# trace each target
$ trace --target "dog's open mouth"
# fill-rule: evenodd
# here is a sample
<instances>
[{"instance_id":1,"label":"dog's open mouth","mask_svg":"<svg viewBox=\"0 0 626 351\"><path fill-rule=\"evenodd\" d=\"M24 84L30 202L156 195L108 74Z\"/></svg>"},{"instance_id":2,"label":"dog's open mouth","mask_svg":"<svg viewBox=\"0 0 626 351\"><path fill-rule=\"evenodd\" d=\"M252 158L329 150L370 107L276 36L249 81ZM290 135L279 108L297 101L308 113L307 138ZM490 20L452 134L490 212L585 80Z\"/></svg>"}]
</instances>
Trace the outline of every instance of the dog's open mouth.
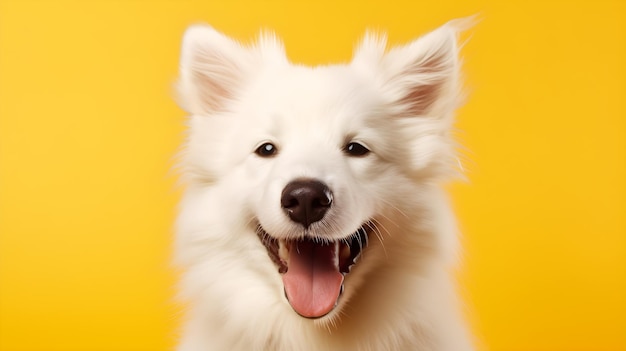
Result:
<instances>
[{"instance_id":1,"label":"dog's open mouth","mask_svg":"<svg viewBox=\"0 0 626 351\"><path fill-rule=\"evenodd\" d=\"M330 241L317 238L305 238L297 240L279 240L272 237L260 226L258 226L257 233L265 246L272 261L277 265L279 273L281 273L286 297L294 310L303 317L312 318L322 317L332 311L343 291L344 275L350 272L351 268L356 262L362 251L367 245L371 223L366 223L349 238L335 241Z\"/></svg>"}]
</instances>

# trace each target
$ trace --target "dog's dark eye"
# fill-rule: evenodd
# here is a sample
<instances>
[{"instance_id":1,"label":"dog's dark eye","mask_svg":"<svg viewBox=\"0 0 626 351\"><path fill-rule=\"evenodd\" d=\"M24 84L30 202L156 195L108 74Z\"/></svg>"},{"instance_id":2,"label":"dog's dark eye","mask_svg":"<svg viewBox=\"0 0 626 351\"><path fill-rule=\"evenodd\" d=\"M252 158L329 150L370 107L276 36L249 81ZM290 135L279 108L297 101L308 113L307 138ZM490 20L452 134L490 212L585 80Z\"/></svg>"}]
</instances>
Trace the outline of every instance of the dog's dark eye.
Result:
<instances>
[{"instance_id":1,"label":"dog's dark eye","mask_svg":"<svg viewBox=\"0 0 626 351\"><path fill-rule=\"evenodd\" d=\"M274 156L277 152L278 151L276 147L271 143L267 142L258 147L255 151L255 152L258 156L265 157L269 157Z\"/></svg>"},{"instance_id":2,"label":"dog's dark eye","mask_svg":"<svg viewBox=\"0 0 626 351\"><path fill-rule=\"evenodd\" d=\"M363 156L369 153L371 151L364 146L356 142L349 142L344 148L344 152L351 156Z\"/></svg>"}]
</instances>

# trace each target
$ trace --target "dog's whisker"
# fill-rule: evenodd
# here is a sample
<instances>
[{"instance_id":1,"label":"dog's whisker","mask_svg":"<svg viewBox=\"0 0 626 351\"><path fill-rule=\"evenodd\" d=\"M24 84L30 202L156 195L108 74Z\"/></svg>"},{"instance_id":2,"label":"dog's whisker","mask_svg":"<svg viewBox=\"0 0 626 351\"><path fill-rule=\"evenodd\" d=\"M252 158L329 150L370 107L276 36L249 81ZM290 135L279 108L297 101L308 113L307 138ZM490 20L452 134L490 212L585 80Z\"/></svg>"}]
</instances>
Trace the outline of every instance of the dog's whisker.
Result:
<instances>
[{"instance_id":1,"label":"dog's whisker","mask_svg":"<svg viewBox=\"0 0 626 351\"><path fill-rule=\"evenodd\" d=\"M400 214L402 216L408 219L410 218L406 213L399 209L399 208L389 201L384 199L380 199L381 201L382 202L389 207L389 209L393 210ZM386 216L382 213L379 214L379 215L384 217Z\"/></svg>"},{"instance_id":2,"label":"dog's whisker","mask_svg":"<svg viewBox=\"0 0 626 351\"><path fill-rule=\"evenodd\" d=\"M257 222L256 224L257 228L260 224L258 222L257 218L254 216L250 216L246 222L245 223L245 227L250 227L253 222Z\"/></svg>"},{"instance_id":3,"label":"dog's whisker","mask_svg":"<svg viewBox=\"0 0 626 351\"><path fill-rule=\"evenodd\" d=\"M380 222L374 219L372 219L368 225L370 227L381 244L381 246L386 258L388 258L388 254L385 246L384 239L383 235L378 227L377 223L380 224Z\"/></svg>"},{"instance_id":4,"label":"dog's whisker","mask_svg":"<svg viewBox=\"0 0 626 351\"><path fill-rule=\"evenodd\" d=\"M400 224L393 220L383 213L382 213L378 216L384 219L389 223L393 225L394 227L399 228L400 228ZM389 231L386 232L389 233Z\"/></svg>"},{"instance_id":5,"label":"dog's whisker","mask_svg":"<svg viewBox=\"0 0 626 351\"><path fill-rule=\"evenodd\" d=\"M357 241L359 245L359 248L362 255L363 252L363 242L362 244L361 236L355 234L355 238Z\"/></svg>"},{"instance_id":6,"label":"dog's whisker","mask_svg":"<svg viewBox=\"0 0 626 351\"><path fill-rule=\"evenodd\" d=\"M375 227L380 235L381 240L384 238L383 233L390 237L391 235L390 231L386 228L382 222L376 219L373 219L372 221L375 225Z\"/></svg>"}]
</instances>

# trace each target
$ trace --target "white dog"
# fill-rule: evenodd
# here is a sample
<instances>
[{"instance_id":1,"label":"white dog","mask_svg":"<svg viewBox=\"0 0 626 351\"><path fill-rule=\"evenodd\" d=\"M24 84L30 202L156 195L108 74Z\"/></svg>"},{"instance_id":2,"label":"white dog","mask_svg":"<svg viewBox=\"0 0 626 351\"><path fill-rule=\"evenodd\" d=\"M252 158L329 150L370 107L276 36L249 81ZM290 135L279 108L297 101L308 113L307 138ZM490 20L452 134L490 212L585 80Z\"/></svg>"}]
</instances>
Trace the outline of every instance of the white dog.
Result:
<instances>
[{"instance_id":1,"label":"white dog","mask_svg":"<svg viewBox=\"0 0 626 351\"><path fill-rule=\"evenodd\" d=\"M183 39L179 88L181 105L190 113L188 138L181 155L181 166L186 187L177 224L176 260L184 268L180 294L190 305L178 351L240 350L330 351L381 350L464 351L473 349L460 314L448 269L455 260L456 225L439 182L455 172L455 144L450 135L454 111L460 100L458 31L466 22L456 20L406 45L386 50L386 38L367 33L349 64L309 67L289 63L280 41L273 34L263 34L255 45L245 46L202 24L189 28Z\"/></svg>"}]
</instances>

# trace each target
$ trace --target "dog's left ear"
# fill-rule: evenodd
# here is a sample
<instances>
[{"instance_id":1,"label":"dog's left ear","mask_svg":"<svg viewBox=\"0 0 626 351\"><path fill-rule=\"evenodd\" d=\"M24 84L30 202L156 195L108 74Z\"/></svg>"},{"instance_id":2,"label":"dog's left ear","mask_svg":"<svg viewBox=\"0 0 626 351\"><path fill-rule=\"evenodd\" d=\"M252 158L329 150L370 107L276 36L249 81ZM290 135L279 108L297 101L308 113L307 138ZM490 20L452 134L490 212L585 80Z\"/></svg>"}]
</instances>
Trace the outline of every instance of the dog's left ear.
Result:
<instances>
[{"instance_id":1,"label":"dog's left ear","mask_svg":"<svg viewBox=\"0 0 626 351\"><path fill-rule=\"evenodd\" d=\"M394 115L411 117L418 116L442 117L448 115L458 105L459 95L459 60L458 56L459 48L457 42L458 32L468 26L468 20L454 20L418 39L404 46L394 47L386 53L386 39L368 33L355 53L352 66L367 74L373 73L375 79L387 101Z\"/></svg>"}]
</instances>

